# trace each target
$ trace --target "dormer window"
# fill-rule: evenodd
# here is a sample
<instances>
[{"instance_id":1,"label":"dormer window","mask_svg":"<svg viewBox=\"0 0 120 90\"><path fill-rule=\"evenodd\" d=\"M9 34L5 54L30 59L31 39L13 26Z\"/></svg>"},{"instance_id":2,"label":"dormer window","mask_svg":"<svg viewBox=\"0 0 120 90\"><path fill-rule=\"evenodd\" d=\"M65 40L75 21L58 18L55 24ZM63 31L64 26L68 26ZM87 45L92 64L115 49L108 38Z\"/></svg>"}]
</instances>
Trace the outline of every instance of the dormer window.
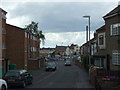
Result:
<instances>
[{"instance_id":1,"label":"dormer window","mask_svg":"<svg viewBox=\"0 0 120 90\"><path fill-rule=\"evenodd\" d=\"M111 25L111 36L120 35L120 23L115 24Z\"/></svg>"}]
</instances>

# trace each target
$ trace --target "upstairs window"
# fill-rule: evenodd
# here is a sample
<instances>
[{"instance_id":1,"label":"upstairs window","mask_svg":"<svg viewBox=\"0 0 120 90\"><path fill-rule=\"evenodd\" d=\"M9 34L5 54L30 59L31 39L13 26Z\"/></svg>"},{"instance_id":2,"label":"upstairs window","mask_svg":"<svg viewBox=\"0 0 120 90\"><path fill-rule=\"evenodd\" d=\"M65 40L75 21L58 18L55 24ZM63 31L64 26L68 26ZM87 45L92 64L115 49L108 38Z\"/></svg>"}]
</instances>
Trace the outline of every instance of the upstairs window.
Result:
<instances>
[{"instance_id":1,"label":"upstairs window","mask_svg":"<svg viewBox=\"0 0 120 90\"><path fill-rule=\"evenodd\" d=\"M103 35L99 35L99 45L103 45L104 43L104 36Z\"/></svg>"},{"instance_id":2,"label":"upstairs window","mask_svg":"<svg viewBox=\"0 0 120 90\"><path fill-rule=\"evenodd\" d=\"M120 65L120 51L116 50L115 49L112 53L112 64L115 65Z\"/></svg>"},{"instance_id":3,"label":"upstairs window","mask_svg":"<svg viewBox=\"0 0 120 90\"><path fill-rule=\"evenodd\" d=\"M3 11L2 13L2 18L5 19L6 19L6 15Z\"/></svg>"},{"instance_id":4,"label":"upstairs window","mask_svg":"<svg viewBox=\"0 0 120 90\"><path fill-rule=\"evenodd\" d=\"M112 37L114 35L120 35L120 23L116 24L111 25L111 33Z\"/></svg>"}]
</instances>

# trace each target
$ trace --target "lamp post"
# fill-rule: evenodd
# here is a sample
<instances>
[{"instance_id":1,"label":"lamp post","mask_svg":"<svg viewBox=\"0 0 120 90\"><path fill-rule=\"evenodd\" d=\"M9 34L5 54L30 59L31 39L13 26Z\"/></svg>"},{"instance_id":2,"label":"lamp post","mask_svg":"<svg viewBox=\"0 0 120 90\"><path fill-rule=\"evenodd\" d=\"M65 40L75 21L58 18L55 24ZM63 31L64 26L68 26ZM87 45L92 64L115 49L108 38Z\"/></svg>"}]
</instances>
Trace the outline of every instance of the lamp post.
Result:
<instances>
[{"instance_id":1,"label":"lamp post","mask_svg":"<svg viewBox=\"0 0 120 90\"><path fill-rule=\"evenodd\" d=\"M90 55L91 51L91 47L90 44L91 46L90 41L90 16L83 16L83 18L88 18L88 22L89 34L89 65L90 63L90 57L91 53Z\"/></svg>"}]
</instances>

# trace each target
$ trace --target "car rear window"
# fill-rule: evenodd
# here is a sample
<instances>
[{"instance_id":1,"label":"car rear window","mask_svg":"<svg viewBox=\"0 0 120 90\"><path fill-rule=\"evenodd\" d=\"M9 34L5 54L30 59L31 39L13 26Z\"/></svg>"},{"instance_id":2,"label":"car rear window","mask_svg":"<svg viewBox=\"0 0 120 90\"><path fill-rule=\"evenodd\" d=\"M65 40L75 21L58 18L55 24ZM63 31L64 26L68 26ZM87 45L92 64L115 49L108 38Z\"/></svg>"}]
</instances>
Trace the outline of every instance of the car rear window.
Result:
<instances>
[{"instance_id":1,"label":"car rear window","mask_svg":"<svg viewBox=\"0 0 120 90\"><path fill-rule=\"evenodd\" d=\"M17 72L9 72L4 76L19 76L19 73Z\"/></svg>"}]
</instances>

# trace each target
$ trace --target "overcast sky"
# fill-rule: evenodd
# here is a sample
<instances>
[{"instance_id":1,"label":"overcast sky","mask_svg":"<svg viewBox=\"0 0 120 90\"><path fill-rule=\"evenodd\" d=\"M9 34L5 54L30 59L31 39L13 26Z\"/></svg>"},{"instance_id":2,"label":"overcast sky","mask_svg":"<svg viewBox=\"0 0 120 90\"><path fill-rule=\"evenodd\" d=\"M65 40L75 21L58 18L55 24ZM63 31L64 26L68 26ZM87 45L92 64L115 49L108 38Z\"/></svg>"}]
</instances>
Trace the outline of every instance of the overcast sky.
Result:
<instances>
[{"instance_id":1,"label":"overcast sky","mask_svg":"<svg viewBox=\"0 0 120 90\"><path fill-rule=\"evenodd\" d=\"M112 10L116 7L117 7L118 3L119 0L106 0L102 1L102 0L95 2L97 1L86 1L84 0L84 2L81 0L82 1L74 0L66 0L62 1L56 0L49 0L49 2L46 1L48 0L34 0L34 2L29 0L19 1L21 0L18 0L16 3L16 0L2 0L1 8L8 12L7 15L7 23L10 24L20 27L23 27L31 23L31 21L34 21L39 23L39 29L42 30L45 35L46 39L45 42L45 46L41 45L41 47L54 47L57 45L69 45L73 43L75 44L82 45L84 42L85 44L85 27L88 23L88 19L82 17L85 15L90 15L91 17L91 39L93 36L94 31L104 25L104 21L102 17Z\"/></svg>"}]
</instances>

